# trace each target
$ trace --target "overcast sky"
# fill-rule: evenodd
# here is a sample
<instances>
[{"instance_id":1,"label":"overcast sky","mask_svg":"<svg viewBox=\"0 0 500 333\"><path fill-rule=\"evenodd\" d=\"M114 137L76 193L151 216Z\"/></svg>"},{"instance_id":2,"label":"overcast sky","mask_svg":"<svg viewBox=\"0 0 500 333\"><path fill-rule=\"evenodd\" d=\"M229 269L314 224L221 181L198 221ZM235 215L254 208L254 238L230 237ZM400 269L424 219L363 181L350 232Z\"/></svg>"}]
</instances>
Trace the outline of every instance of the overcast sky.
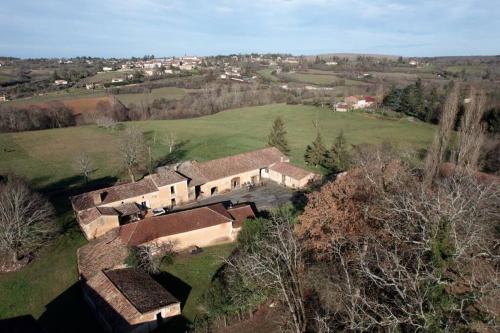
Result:
<instances>
[{"instance_id":1,"label":"overcast sky","mask_svg":"<svg viewBox=\"0 0 500 333\"><path fill-rule=\"evenodd\" d=\"M487 55L500 54L500 0L249 0L2 0L0 7L0 55L23 57L60 57L83 56L126 57L153 54L157 56L182 55L207 55L258 52L284 52L296 54L311 54L339 52L388 54L408 56L465 55Z\"/></svg>"}]
</instances>

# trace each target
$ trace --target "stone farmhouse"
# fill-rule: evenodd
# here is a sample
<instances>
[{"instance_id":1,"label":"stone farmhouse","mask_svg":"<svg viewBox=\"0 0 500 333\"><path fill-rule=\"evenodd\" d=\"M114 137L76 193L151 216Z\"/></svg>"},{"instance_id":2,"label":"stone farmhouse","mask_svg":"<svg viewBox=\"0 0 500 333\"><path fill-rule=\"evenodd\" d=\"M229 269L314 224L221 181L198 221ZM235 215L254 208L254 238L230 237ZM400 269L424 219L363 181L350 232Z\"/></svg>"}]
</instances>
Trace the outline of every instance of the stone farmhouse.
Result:
<instances>
[{"instance_id":1,"label":"stone farmhouse","mask_svg":"<svg viewBox=\"0 0 500 333\"><path fill-rule=\"evenodd\" d=\"M127 267L123 264L128 255L128 246L153 246L168 242L174 244L174 250L178 251L194 246L207 246L234 241L245 220L255 218L254 209L248 204L233 205L226 206L219 202L208 206L173 212L166 215L146 218L137 222L130 223L110 231L77 250L78 269L85 299L106 330L110 332L128 333L137 332L151 332L165 319L181 314L180 301L149 275L138 269Z\"/></svg>"},{"instance_id":2,"label":"stone farmhouse","mask_svg":"<svg viewBox=\"0 0 500 333\"><path fill-rule=\"evenodd\" d=\"M79 224L86 238L91 239L101 236L107 232L120 226L143 218L151 209L160 208L170 208L210 197L246 186L262 183L269 180L291 188L303 188L317 175L290 164L288 157L275 148L271 147L205 162L187 161L170 168L160 168L157 173L147 176L143 179L134 183L122 184L85 193L70 198Z\"/></svg>"}]
</instances>

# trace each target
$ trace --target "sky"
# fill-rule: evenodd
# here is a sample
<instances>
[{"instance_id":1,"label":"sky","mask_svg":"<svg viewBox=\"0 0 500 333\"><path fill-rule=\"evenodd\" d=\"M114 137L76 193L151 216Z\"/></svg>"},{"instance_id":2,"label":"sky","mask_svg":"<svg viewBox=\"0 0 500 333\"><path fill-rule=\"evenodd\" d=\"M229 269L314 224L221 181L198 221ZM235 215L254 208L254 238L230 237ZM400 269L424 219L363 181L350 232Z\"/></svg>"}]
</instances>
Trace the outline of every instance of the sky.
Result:
<instances>
[{"instance_id":1,"label":"sky","mask_svg":"<svg viewBox=\"0 0 500 333\"><path fill-rule=\"evenodd\" d=\"M238 0L0 0L0 56L31 57L69 57L78 56L127 57L151 54L158 56L204 55L277 52L304 55L331 53L357 53L414 56L473 55L500 55L500 0L252 0L248 1Z\"/></svg>"}]
</instances>

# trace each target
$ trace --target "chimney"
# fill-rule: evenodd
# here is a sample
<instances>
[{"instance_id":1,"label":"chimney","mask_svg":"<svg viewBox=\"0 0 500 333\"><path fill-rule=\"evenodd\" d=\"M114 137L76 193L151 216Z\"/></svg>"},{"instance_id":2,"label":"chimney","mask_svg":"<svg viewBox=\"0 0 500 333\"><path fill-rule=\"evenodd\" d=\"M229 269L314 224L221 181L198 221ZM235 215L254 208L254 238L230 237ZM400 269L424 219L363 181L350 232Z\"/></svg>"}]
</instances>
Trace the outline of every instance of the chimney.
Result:
<instances>
[{"instance_id":1,"label":"chimney","mask_svg":"<svg viewBox=\"0 0 500 333\"><path fill-rule=\"evenodd\" d=\"M101 192L97 192L92 194L93 201L95 205L101 204L103 200L104 195L105 194Z\"/></svg>"}]
</instances>

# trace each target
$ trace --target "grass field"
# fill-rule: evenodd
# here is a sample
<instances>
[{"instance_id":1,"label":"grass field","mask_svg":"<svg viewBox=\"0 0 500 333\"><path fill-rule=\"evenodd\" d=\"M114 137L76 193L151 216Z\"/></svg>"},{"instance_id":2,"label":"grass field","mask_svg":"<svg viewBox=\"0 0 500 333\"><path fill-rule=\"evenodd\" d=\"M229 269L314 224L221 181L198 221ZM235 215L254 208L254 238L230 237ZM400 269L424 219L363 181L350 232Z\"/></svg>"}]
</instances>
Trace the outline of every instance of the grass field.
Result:
<instances>
[{"instance_id":1,"label":"grass field","mask_svg":"<svg viewBox=\"0 0 500 333\"><path fill-rule=\"evenodd\" d=\"M169 132L175 132L180 141L184 142L181 149L184 153L182 158L204 160L216 158L264 147L273 119L277 116L282 116L286 124L291 151L290 156L293 163L305 166L303 156L305 148L315 138L314 120L320 124L324 142L329 145L342 129L349 144L391 142L398 145L422 149L430 143L434 129L432 125L405 120L389 120L362 113L334 113L330 110L306 106L275 105L243 108L194 119L127 123L123 126L135 126L144 132L149 139L155 158L165 155L168 148L160 144ZM67 195L62 194L56 199L60 223L67 230L55 243L44 250L30 266L18 272L0 275L0 319L17 315L31 314L49 328L55 325L71 327L81 324L81 332L94 331L89 325L93 324L81 300L81 295L77 285L75 251L84 241L69 210ZM125 173L120 169L117 149L120 131L110 131L91 126L78 127L30 132L0 134L0 174L15 173L26 177L42 190L63 190L80 186L81 181L72 167L72 162L77 154L84 151L90 155L97 169L91 179L124 178ZM167 270L192 287L185 307L186 315L190 319L196 312L196 300L208 283L210 273L219 263L218 255L227 255L229 247L205 251L203 255L193 257L187 262L179 261Z\"/></svg>"},{"instance_id":2,"label":"grass field","mask_svg":"<svg viewBox=\"0 0 500 333\"><path fill-rule=\"evenodd\" d=\"M257 73L263 77L271 81L278 81L278 78L274 75L271 73L275 70L271 68L268 69L263 69L258 71Z\"/></svg>"},{"instance_id":3,"label":"grass field","mask_svg":"<svg viewBox=\"0 0 500 333\"><path fill-rule=\"evenodd\" d=\"M274 118L279 115L285 119L291 150L292 161L300 165L304 165L303 154L306 147L314 138L315 134L313 122L318 119L325 142L330 145L338 133L343 129L349 143L379 143L385 141L421 148L429 144L434 126L418 122L410 122L405 119L395 120L387 120L363 113L334 113L327 109L316 108L311 106L292 106L277 104L266 106L245 108L223 112L210 116L191 119L126 123L126 126L135 126L147 133L149 137L156 136L156 144L152 144L154 157L159 157L166 154L167 147L161 144L168 132L174 132L178 138L184 142L185 158L206 160L264 147L266 143L266 138ZM32 180L39 186L46 186L77 175L72 168L72 161L81 152L87 152L94 161L97 171L92 177L119 176L123 174L119 169L119 160L117 152L117 145L120 132L101 129L94 126L79 127L29 132L0 134L0 173L14 172Z\"/></svg>"},{"instance_id":4,"label":"grass field","mask_svg":"<svg viewBox=\"0 0 500 333\"><path fill-rule=\"evenodd\" d=\"M186 93L185 89L174 87L165 87L161 88L154 89L149 93L123 94L118 94L114 96L125 105L127 106L132 103L139 105L143 102L144 103L151 103L156 99L163 98L168 100L179 99L183 97Z\"/></svg>"}]
</instances>

